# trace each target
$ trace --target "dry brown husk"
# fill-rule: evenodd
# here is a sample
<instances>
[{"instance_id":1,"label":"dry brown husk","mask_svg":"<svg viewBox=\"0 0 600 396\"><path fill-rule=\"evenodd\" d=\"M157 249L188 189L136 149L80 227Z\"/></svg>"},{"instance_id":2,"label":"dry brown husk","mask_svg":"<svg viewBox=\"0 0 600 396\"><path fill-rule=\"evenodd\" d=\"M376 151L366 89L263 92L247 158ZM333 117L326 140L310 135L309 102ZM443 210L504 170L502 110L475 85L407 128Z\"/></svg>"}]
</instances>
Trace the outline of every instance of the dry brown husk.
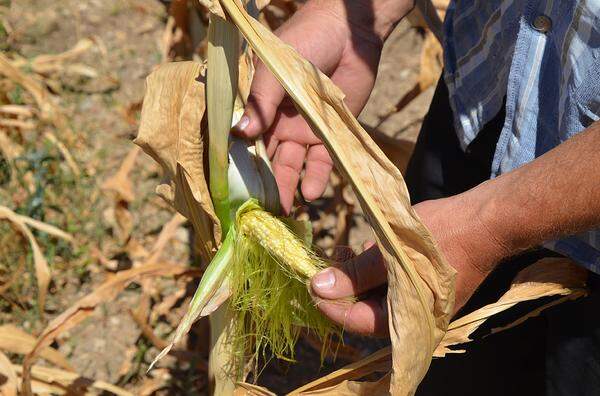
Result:
<instances>
[{"instance_id":1,"label":"dry brown husk","mask_svg":"<svg viewBox=\"0 0 600 396\"><path fill-rule=\"evenodd\" d=\"M453 288L454 270L445 262L436 249L429 233L412 210L407 190L400 172L386 157L359 124L343 102L343 94L327 77L245 12L239 4L231 0L221 0L221 4L231 19L238 27L254 51L280 82L317 135L323 140L338 169L351 184L376 234L378 244L388 264L388 299L390 334L393 345L393 371L390 390L395 394L412 394L427 371L433 352L444 335L453 308L454 292Z\"/></svg>"},{"instance_id":2,"label":"dry brown husk","mask_svg":"<svg viewBox=\"0 0 600 396\"><path fill-rule=\"evenodd\" d=\"M148 77L146 83L146 94L141 115L141 121L138 135L134 142L159 163L163 170L163 179L156 192L192 222L199 244L198 249L205 261L209 262L221 238L219 222L214 212L206 180L204 167L205 159L203 136L200 132L200 126L203 121L205 110L205 66L197 62L179 62L163 65Z\"/></svg>"},{"instance_id":3,"label":"dry brown husk","mask_svg":"<svg viewBox=\"0 0 600 396\"><path fill-rule=\"evenodd\" d=\"M446 334L434 353L434 357L441 358L450 353L464 353L466 349L449 349L451 345L464 344L472 341L470 335L491 317L509 309L522 302L553 296L562 296L529 312L511 323L500 328L492 329L491 334L509 329L538 314L543 310L567 300L579 298L586 295L587 271L570 260L563 258L550 258L541 260L521 271L513 280L510 287L498 301L483 307L450 323ZM372 396L387 395L390 390L385 386L389 381L389 377L384 376L377 382L361 382L355 381L370 374L385 372L391 364L392 356L392 348L386 348L361 360L294 390L290 395L337 395L342 394Z\"/></svg>"},{"instance_id":4,"label":"dry brown husk","mask_svg":"<svg viewBox=\"0 0 600 396\"><path fill-rule=\"evenodd\" d=\"M134 394L120 387L106 382L84 377L76 373L54 368L39 366L33 366L31 369L31 386L33 394L38 395L44 394L53 395L96 395L106 393L119 396L132 396ZM23 382L23 367L19 365L12 365L12 369L18 376L17 381Z\"/></svg>"},{"instance_id":5,"label":"dry brown husk","mask_svg":"<svg viewBox=\"0 0 600 396\"><path fill-rule=\"evenodd\" d=\"M538 315L543 310L569 299L575 299L586 295L587 291L586 287L587 271L569 259L561 258L549 258L541 260L521 271L514 279L508 291L495 303L485 306L470 314L464 316L452 322L449 326L446 335L434 353L434 357L442 357L449 353L462 353L466 351L449 349L451 345L463 344L472 340L468 337L489 318L512 307L521 302L552 296L563 296L565 297L548 303L513 322L501 328L493 329L492 333L508 329L522 322L529 317Z\"/></svg>"}]
</instances>

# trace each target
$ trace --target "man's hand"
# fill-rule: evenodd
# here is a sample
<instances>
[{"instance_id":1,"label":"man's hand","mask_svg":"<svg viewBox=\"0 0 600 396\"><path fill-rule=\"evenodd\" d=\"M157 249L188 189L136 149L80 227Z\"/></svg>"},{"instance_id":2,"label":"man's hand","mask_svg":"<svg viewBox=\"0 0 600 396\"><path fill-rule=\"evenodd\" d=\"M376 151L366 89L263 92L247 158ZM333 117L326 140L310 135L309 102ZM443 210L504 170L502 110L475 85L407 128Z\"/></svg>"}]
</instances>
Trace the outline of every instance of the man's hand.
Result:
<instances>
[{"instance_id":1,"label":"man's hand","mask_svg":"<svg viewBox=\"0 0 600 396\"><path fill-rule=\"evenodd\" d=\"M485 278L502 259L550 240L600 227L600 156L596 150L600 145L600 122L596 122L583 132L561 144L528 164L453 197L423 202L414 206L418 215L430 231L440 251L457 271L455 311L462 307ZM359 296L386 283L386 270L381 256L373 248L334 269L328 269L314 276L311 283L313 291L317 296L327 299L343 298L351 295ZM329 318L345 326L348 331L370 334L384 334L387 330L387 317L384 300L381 293L374 297L370 295L356 303L322 302L318 306Z\"/></svg>"},{"instance_id":2,"label":"man's hand","mask_svg":"<svg viewBox=\"0 0 600 396\"><path fill-rule=\"evenodd\" d=\"M423 202L414 207L421 219L431 232L440 250L450 264L457 270L455 312L464 304L497 263L508 254L505 248L489 235L489 231L477 215L477 209L474 202L468 202L471 198L470 194L462 194L451 198ZM377 246L372 246L363 253L344 262L338 266L326 269L313 277L311 284L314 294L326 300L318 303L319 309L329 318L351 332L362 334L384 336L388 334L387 310L386 294L383 286L387 283L387 269L382 256ZM338 300L351 296L363 297L356 303L342 302Z\"/></svg>"},{"instance_id":3,"label":"man's hand","mask_svg":"<svg viewBox=\"0 0 600 396\"><path fill-rule=\"evenodd\" d=\"M311 0L276 32L279 38L290 45L327 75L346 95L346 103L354 114L358 114L364 106L372 90L383 42L394 26L413 6L413 0ZM310 201L319 198L325 190L332 167L332 162L325 148L285 96L284 90L263 64L258 61L245 113L234 129L234 133L249 138L265 133L268 154L273 158L274 174L280 190L280 199L283 210L288 214L293 203L294 194L305 162L305 175L301 187L304 198Z\"/></svg>"}]
</instances>

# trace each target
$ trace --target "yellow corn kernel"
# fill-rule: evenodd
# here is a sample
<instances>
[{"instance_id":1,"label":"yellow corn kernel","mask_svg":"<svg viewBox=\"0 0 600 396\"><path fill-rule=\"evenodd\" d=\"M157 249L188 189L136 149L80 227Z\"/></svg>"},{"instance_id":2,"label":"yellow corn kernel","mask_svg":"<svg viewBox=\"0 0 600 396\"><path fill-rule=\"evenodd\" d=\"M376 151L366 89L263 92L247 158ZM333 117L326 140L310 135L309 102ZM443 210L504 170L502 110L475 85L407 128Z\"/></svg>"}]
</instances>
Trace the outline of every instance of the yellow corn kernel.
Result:
<instances>
[{"instance_id":1,"label":"yellow corn kernel","mask_svg":"<svg viewBox=\"0 0 600 396\"><path fill-rule=\"evenodd\" d=\"M260 209L245 211L239 216L238 223L238 228L240 233L253 241L257 243L267 251L279 262L286 265L296 273L304 277L309 278L316 274L322 267L322 262L309 251L298 237L294 235L286 225L276 217L265 211Z\"/></svg>"}]
</instances>

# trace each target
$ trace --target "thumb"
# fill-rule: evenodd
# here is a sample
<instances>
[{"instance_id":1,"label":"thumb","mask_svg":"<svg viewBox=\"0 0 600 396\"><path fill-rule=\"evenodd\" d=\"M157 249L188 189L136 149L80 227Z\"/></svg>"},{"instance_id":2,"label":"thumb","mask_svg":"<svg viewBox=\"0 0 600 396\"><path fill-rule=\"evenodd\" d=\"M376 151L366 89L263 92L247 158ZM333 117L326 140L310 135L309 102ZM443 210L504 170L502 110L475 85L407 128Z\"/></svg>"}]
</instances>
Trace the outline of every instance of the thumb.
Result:
<instances>
[{"instance_id":1,"label":"thumb","mask_svg":"<svg viewBox=\"0 0 600 396\"><path fill-rule=\"evenodd\" d=\"M244 138L255 138L268 130L272 124L276 116L277 110L283 99L285 94L284 90L275 78L261 62L258 62L244 114L239 121L233 128L233 133Z\"/></svg>"},{"instance_id":2,"label":"thumb","mask_svg":"<svg viewBox=\"0 0 600 396\"><path fill-rule=\"evenodd\" d=\"M313 292L319 297L326 299L338 299L350 296L358 296L382 285L387 282L387 271L383 257L378 247L374 245L359 255L352 258L336 266L331 266L316 274L311 280L311 287Z\"/></svg>"}]
</instances>

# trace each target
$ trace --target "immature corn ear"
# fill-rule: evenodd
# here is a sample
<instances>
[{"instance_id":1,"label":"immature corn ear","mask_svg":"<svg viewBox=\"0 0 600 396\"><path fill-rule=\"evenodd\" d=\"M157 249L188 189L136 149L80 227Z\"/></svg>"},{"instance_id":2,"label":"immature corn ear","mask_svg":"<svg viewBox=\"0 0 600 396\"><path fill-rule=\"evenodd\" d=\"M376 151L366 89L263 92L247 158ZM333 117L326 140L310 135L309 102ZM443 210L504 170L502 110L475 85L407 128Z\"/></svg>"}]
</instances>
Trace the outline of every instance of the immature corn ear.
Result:
<instances>
[{"instance_id":1,"label":"immature corn ear","mask_svg":"<svg viewBox=\"0 0 600 396\"><path fill-rule=\"evenodd\" d=\"M315 275L319 270L325 268L326 264L312 253L299 238L290 231L286 224L268 212L263 210L255 202L250 202L239 211L237 216L238 230L241 237L248 238L262 247L278 262L304 279L308 279Z\"/></svg>"},{"instance_id":2,"label":"immature corn ear","mask_svg":"<svg viewBox=\"0 0 600 396\"><path fill-rule=\"evenodd\" d=\"M331 335L341 331L318 311L309 293L307 283L309 278L327 265L324 261L311 252L308 244L290 230L281 219L265 211L256 200L249 200L238 210L234 226L236 233L235 247L230 275L230 280L232 296L230 305L235 317L235 327L233 333L233 350L236 356L235 366L238 372L245 362L252 362L256 365L259 357L268 358L267 353L285 360L294 360L294 347L300 333L300 326L305 327L323 341L324 351L329 347Z\"/></svg>"}]
</instances>

